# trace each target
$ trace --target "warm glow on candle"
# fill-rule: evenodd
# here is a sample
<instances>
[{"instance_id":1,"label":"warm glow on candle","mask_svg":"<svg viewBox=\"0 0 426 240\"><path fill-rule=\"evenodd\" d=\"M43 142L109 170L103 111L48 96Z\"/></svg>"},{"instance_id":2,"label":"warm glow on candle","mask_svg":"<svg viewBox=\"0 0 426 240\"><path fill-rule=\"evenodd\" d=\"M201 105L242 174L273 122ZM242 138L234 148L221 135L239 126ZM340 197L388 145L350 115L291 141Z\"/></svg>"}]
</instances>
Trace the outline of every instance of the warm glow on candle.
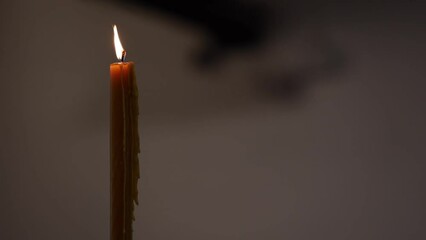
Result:
<instances>
[{"instance_id":1,"label":"warm glow on candle","mask_svg":"<svg viewBox=\"0 0 426 240\"><path fill-rule=\"evenodd\" d=\"M117 59L122 61L125 59L123 59L125 55L125 50L124 50L120 41L116 25L113 26L114 36L114 42L115 48Z\"/></svg>"},{"instance_id":2,"label":"warm glow on candle","mask_svg":"<svg viewBox=\"0 0 426 240\"><path fill-rule=\"evenodd\" d=\"M133 222L135 219L135 207L138 203L138 191L137 184L140 177L138 155L140 151L138 128L138 115L139 115L137 82L135 76L135 71L134 62L125 62L126 52L123 48L119 38L117 26L113 26L115 50L118 61L110 64L110 166L110 240L132 240L133 232Z\"/></svg>"}]
</instances>

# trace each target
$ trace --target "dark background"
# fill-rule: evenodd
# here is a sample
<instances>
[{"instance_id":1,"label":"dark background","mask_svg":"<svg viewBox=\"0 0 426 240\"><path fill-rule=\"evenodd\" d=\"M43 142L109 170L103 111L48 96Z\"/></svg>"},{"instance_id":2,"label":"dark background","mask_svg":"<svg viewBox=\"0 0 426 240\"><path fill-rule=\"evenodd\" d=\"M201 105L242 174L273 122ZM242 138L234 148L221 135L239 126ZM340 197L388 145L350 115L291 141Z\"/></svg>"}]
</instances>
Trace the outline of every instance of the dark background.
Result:
<instances>
[{"instance_id":1,"label":"dark background","mask_svg":"<svg viewBox=\"0 0 426 240\"><path fill-rule=\"evenodd\" d=\"M117 24L129 60L135 61L140 94L141 116L140 120L141 154L140 206L136 210L134 239L267 240L306 239L426 239L425 183L426 103L426 3L422 1L225 1L174 1L26 0L10 1L0 0L0 239L64 240L109 238L109 64L114 61L112 25Z\"/></svg>"}]
</instances>

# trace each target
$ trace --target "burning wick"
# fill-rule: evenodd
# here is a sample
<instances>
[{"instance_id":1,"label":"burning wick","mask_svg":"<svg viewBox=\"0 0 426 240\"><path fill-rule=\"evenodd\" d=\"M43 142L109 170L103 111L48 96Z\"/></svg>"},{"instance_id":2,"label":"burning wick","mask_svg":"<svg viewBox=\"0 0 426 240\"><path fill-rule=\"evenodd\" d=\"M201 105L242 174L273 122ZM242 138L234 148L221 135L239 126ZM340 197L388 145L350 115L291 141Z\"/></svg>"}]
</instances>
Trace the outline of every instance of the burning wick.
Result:
<instances>
[{"instance_id":1,"label":"burning wick","mask_svg":"<svg viewBox=\"0 0 426 240\"><path fill-rule=\"evenodd\" d=\"M122 51L121 62L125 62L125 60L127 52L124 50Z\"/></svg>"}]
</instances>

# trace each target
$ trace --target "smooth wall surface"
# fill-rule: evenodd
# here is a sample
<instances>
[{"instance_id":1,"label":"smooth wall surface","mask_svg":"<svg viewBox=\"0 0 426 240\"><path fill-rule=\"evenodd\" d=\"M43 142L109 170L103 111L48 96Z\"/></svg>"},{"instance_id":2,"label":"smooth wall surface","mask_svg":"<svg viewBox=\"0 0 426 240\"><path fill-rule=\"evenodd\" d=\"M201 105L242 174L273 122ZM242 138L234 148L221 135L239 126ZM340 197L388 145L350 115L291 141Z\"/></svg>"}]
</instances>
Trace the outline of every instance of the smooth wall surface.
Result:
<instances>
[{"instance_id":1,"label":"smooth wall surface","mask_svg":"<svg viewBox=\"0 0 426 240\"><path fill-rule=\"evenodd\" d=\"M210 40L203 29L158 11L111 2L89 1L18 0L0 2L0 240L24 239L41 240L108 239L109 213L109 64L114 61L112 24L117 24L129 59L135 62L140 92L141 160L140 205L136 210L134 239L267 240L296 239L426 239L425 187L426 99L426 37L425 4L422 0L379 3L322 2L266 2L277 17L263 43L252 48L232 50L218 63L206 69L195 64L192 56Z\"/></svg>"}]
</instances>

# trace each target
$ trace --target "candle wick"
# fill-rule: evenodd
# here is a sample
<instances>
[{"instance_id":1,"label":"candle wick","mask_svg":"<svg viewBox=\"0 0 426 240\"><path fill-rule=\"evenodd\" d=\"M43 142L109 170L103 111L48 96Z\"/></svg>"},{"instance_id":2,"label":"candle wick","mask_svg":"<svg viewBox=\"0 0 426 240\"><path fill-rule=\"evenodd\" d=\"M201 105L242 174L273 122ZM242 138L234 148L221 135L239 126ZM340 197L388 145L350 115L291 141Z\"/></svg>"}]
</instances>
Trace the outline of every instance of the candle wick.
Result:
<instances>
[{"instance_id":1,"label":"candle wick","mask_svg":"<svg viewBox=\"0 0 426 240\"><path fill-rule=\"evenodd\" d=\"M124 62L126 57L126 52L124 49L122 52L121 62Z\"/></svg>"}]
</instances>

